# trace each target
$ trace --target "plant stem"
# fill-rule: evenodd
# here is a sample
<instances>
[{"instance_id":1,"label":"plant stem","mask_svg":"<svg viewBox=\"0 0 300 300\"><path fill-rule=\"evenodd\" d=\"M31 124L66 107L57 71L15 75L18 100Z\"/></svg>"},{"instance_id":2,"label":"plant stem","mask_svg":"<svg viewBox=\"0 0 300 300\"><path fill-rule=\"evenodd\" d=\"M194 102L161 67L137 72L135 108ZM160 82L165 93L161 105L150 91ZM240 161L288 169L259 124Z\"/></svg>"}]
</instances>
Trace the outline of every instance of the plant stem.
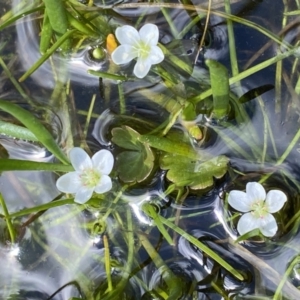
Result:
<instances>
[{"instance_id":1,"label":"plant stem","mask_svg":"<svg viewBox=\"0 0 300 300\"><path fill-rule=\"evenodd\" d=\"M27 215L29 214L36 213L42 211L48 210L48 209L65 205L70 204L74 204L74 198L70 198L68 199L58 200L54 201L44 204L33 207L32 208L24 209L18 212L13 213L8 216L9 219Z\"/></svg>"},{"instance_id":2,"label":"plant stem","mask_svg":"<svg viewBox=\"0 0 300 300\"><path fill-rule=\"evenodd\" d=\"M2 194L0 194L0 203L3 208L3 210L6 222L9 232L11 240L11 243L14 244L16 239L16 234L13 225L11 221L11 216L10 216L8 211L7 208L5 201L2 196Z\"/></svg>"}]
</instances>

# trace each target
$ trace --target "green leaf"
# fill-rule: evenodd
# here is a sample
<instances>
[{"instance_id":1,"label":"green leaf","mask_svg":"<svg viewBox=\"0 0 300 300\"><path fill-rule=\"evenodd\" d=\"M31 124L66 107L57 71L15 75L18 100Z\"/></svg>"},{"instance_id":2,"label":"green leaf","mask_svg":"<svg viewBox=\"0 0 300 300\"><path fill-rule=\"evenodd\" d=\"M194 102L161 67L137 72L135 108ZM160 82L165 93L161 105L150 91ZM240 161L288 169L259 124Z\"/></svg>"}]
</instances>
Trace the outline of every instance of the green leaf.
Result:
<instances>
[{"instance_id":1,"label":"green leaf","mask_svg":"<svg viewBox=\"0 0 300 300\"><path fill-rule=\"evenodd\" d=\"M213 178L221 178L225 174L227 170L227 166L229 159L226 157L221 155L205 161L194 160L186 157L174 154L167 153L162 157L160 161L160 165L162 169L169 170L167 173L167 178L178 186L188 186L192 189L197 190L204 189L213 185Z\"/></svg>"},{"instance_id":2,"label":"green leaf","mask_svg":"<svg viewBox=\"0 0 300 300\"><path fill-rule=\"evenodd\" d=\"M115 128L112 131L112 135L113 135L112 139L113 143L114 143L120 147L131 150L136 150L138 151L142 149L141 145L142 145L138 140L138 136L139 138L140 134L131 128L127 126L123 126L121 129L121 127Z\"/></svg>"},{"instance_id":3,"label":"green leaf","mask_svg":"<svg viewBox=\"0 0 300 300\"><path fill-rule=\"evenodd\" d=\"M116 165L117 171L121 180L125 182L141 182L145 180L150 174L153 168L154 164L154 156L151 149L147 143L142 143L138 140L140 136L140 134L131 128L126 126L120 128L120 127L112 129L112 141L120 147L127 149L132 151L124 151L119 154L116 159Z\"/></svg>"},{"instance_id":4,"label":"green leaf","mask_svg":"<svg viewBox=\"0 0 300 300\"><path fill-rule=\"evenodd\" d=\"M2 160L0 157L0 172L5 171L17 171L15 170L24 171L28 171L32 170L37 171L50 171L65 172L69 172L74 171L73 167L70 165L57 164L51 163L41 162L37 162L25 160L13 159L7 159L3 158Z\"/></svg>"},{"instance_id":5,"label":"green leaf","mask_svg":"<svg viewBox=\"0 0 300 300\"><path fill-rule=\"evenodd\" d=\"M229 91L230 93L229 78L228 71L226 67L220 63L216 61L207 59L209 60L204 61L209 68L213 98L213 107L214 105L213 112L215 117L219 119L223 118L227 115L229 108Z\"/></svg>"},{"instance_id":6,"label":"green leaf","mask_svg":"<svg viewBox=\"0 0 300 300\"><path fill-rule=\"evenodd\" d=\"M17 105L8 101L0 100L0 109L10 114L20 121L24 126L28 128L38 140L41 143L54 155L64 164L69 164L69 160L60 148L50 133L37 118L28 111Z\"/></svg>"},{"instance_id":7,"label":"green leaf","mask_svg":"<svg viewBox=\"0 0 300 300\"><path fill-rule=\"evenodd\" d=\"M31 131L24 127L20 126L7 122L1 121L0 119L0 134L3 134L11 137L25 140L30 141L38 141L38 140L34 134Z\"/></svg>"}]
</instances>

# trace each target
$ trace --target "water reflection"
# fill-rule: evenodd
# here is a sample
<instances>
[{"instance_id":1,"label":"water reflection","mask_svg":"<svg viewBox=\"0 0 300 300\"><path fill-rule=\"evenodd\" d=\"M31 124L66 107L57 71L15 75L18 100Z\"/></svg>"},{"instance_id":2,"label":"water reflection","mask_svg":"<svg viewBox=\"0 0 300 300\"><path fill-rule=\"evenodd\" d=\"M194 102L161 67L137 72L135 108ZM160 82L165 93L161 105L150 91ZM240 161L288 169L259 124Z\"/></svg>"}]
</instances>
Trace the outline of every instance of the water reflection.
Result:
<instances>
[{"instance_id":1,"label":"water reflection","mask_svg":"<svg viewBox=\"0 0 300 300\"><path fill-rule=\"evenodd\" d=\"M290 121L283 125L274 112L273 102L274 94L270 91L260 99L251 99L242 109L241 115L236 115L221 124L204 115L210 109L200 102L195 122L200 126L207 128L207 139L202 144L190 138L182 122L177 122L174 127L186 135L180 135L196 149L203 147L212 155L225 155L231 158L230 171L244 173L240 177L233 175L213 181L213 191L206 192L188 191L189 196L178 200L175 194L164 195L169 183L164 172L157 171L148 182L140 187L133 184L120 198L119 202L114 199L96 200L91 206L85 207L70 205L48 210L36 220L31 219L32 215L18 219L20 229L17 243L13 245L7 243L8 235L1 236L0 261L2 268L0 276L1 298L6 299L15 295L16 299L43 299L68 300L72 297L91 299L104 295L108 287L107 264L114 286L124 285L123 292L115 297L126 299L160 299L159 292L167 287L167 275L174 274L174 282L180 282L175 299L219 299L230 297L237 299L247 299L247 294L262 295L274 293L290 263L290 258L296 256L299 237L297 225L284 226L299 211L298 186L292 178L299 178L297 149L292 151L280 168L276 164L276 158L283 154L296 130L294 122ZM134 19L145 13L147 22L155 21L161 27L161 42L168 45L175 39L184 38L180 50L192 68L192 72L178 72L179 82L175 93L162 84L160 78L154 73L145 81L130 81L123 84L126 107L122 112L115 82L111 83L111 90L109 108L101 112L92 129L94 148L104 146L117 151L112 144L110 130L112 126L133 123L143 132L150 132L167 119L172 110L168 109L168 103L179 94L185 99L205 90L209 84L209 77L202 61L207 58L225 60L228 53L228 38L224 20L218 17L211 17L209 27L210 35L195 66L194 62L201 33L199 24L188 33L182 33L183 28L190 22L190 15L184 10L172 10L170 16L177 21L172 29L166 28L163 14L155 15L161 9L139 8L124 10L116 8L115 13ZM259 180L267 171L276 171L265 185L279 187L289 192L290 201L286 208L285 218L280 219L281 230L276 238L265 243L261 241L249 241L238 244L234 243L237 237L235 229L225 214L225 192L231 190L235 181L242 185L250 179ZM4 172L0 178L0 188L10 213L52 201L58 194L55 185L55 174L44 172ZM162 242L154 221L143 213L142 204L146 202L155 204L161 209L160 214L165 217L176 214L174 224L179 224L189 234L206 244L243 274L246 279L242 282L237 280L194 246L183 236L178 236L169 228L176 246L170 246ZM87 69L106 70L108 58L98 63L89 56L92 48L103 41L96 42L65 61L54 55L53 64L65 65L68 74L63 74L62 81L70 78L80 88L98 86L98 79L87 74ZM40 56L38 46L38 29L32 16L27 16L17 26L17 46L21 63L24 69L28 69ZM40 146L23 141L13 140L6 137L0 140L11 158L19 158L46 162L54 159ZM54 82L51 64L47 62L31 76L36 86L53 89ZM156 245L155 253L163 259L159 265L141 245L141 237L146 237ZM291 299L299 299L299 290L288 282L283 287L284 294ZM272 141L265 138L266 124L264 114L269 116L276 135ZM232 90L235 101L253 85L248 81L244 86L237 86ZM291 280L295 286L299 285L298 264L291 273ZM298 34L297 30L284 36L286 40L293 41ZM131 254L128 235L134 243L136 250L134 258ZM6 223L1 219L0 227L7 233ZM65 132L60 136L58 128L58 138L60 142L65 140ZM113 207L113 217L103 217ZM121 71L129 74L132 70L130 65ZM104 238L109 238L110 246L106 247ZM134 261L127 269L129 257ZM164 65L172 71L172 63ZM248 119L238 119L243 113ZM131 219L134 228L128 229ZM239 149L246 152L246 156L240 153ZM107 5L116 4L108 0ZM174 56L179 53L172 49ZM95 5L103 5L98 0Z\"/></svg>"}]
</instances>

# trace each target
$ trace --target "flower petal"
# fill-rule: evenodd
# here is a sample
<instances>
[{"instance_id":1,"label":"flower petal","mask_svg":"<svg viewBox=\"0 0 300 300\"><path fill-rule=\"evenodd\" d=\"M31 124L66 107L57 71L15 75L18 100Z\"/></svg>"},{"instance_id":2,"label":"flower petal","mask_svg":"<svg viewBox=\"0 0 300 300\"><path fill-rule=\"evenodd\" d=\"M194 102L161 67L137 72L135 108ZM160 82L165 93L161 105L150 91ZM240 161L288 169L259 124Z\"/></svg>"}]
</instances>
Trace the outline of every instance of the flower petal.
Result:
<instances>
[{"instance_id":1,"label":"flower petal","mask_svg":"<svg viewBox=\"0 0 300 300\"><path fill-rule=\"evenodd\" d=\"M112 188L112 182L110 177L106 175L103 175L101 178L99 183L95 189L95 192L100 194L104 193L108 191Z\"/></svg>"},{"instance_id":2,"label":"flower petal","mask_svg":"<svg viewBox=\"0 0 300 300\"><path fill-rule=\"evenodd\" d=\"M252 203L246 193L241 191L235 190L231 190L228 197L228 203L235 209L242 212L249 212L251 209L251 203Z\"/></svg>"},{"instance_id":3,"label":"flower petal","mask_svg":"<svg viewBox=\"0 0 300 300\"><path fill-rule=\"evenodd\" d=\"M282 208L284 204L287 200L287 196L281 191L277 190L270 190L267 194L266 199L266 203L268 208L268 212L270 213L274 213L278 211Z\"/></svg>"},{"instance_id":4,"label":"flower petal","mask_svg":"<svg viewBox=\"0 0 300 300\"><path fill-rule=\"evenodd\" d=\"M81 185L79 176L78 172L71 172L66 174L65 174L59 178L58 179L56 182L56 186L59 191L66 193L75 193L80 189Z\"/></svg>"},{"instance_id":5,"label":"flower petal","mask_svg":"<svg viewBox=\"0 0 300 300\"><path fill-rule=\"evenodd\" d=\"M137 53L135 49L130 45L121 45L115 49L111 55L111 57L114 63L118 65L123 64L125 64L129 62L133 59L137 57Z\"/></svg>"},{"instance_id":6,"label":"flower petal","mask_svg":"<svg viewBox=\"0 0 300 300\"><path fill-rule=\"evenodd\" d=\"M120 44L133 45L140 41L140 37L138 32L134 27L127 25L125 25L117 28L115 33L116 37Z\"/></svg>"},{"instance_id":7,"label":"flower petal","mask_svg":"<svg viewBox=\"0 0 300 300\"><path fill-rule=\"evenodd\" d=\"M111 171L113 167L114 162L114 158L110 151L106 150L100 150L94 154L92 158L93 166L93 167L98 169L102 176L104 174L108 175Z\"/></svg>"},{"instance_id":8,"label":"flower petal","mask_svg":"<svg viewBox=\"0 0 300 300\"><path fill-rule=\"evenodd\" d=\"M151 61L148 59L144 59L144 60L139 58L136 63L133 71L136 77L140 78L144 78L148 73L151 67Z\"/></svg>"},{"instance_id":9,"label":"flower petal","mask_svg":"<svg viewBox=\"0 0 300 300\"><path fill-rule=\"evenodd\" d=\"M92 163L90 158L86 152L81 148L77 147L73 147L69 153L70 160L72 164L72 165L76 171L81 171L85 168L90 168L92 167Z\"/></svg>"},{"instance_id":10,"label":"flower petal","mask_svg":"<svg viewBox=\"0 0 300 300\"><path fill-rule=\"evenodd\" d=\"M159 31L157 26L153 24L145 24L139 31L139 35L141 40L148 45L153 45L151 46L157 45L159 37Z\"/></svg>"},{"instance_id":11,"label":"flower petal","mask_svg":"<svg viewBox=\"0 0 300 300\"><path fill-rule=\"evenodd\" d=\"M164 54L162 50L157 46L152 46L149 54L148 59L150 59L152 64L157 64L163 61L164 59Z\"/></svg>"},{"instance_id":12,"label":"flower petal","mask_svg":"<svg viewBox=\"0 0 300 300\"><path fill-rule=\"evenodd\" d=\"M258 225L260 225L257 218L255 218L251 213L247 213L243 215L242 216L239 221L237 227L238 232L242 235L246 234L246 233L251 231L255 229L261 227Z\"/></svg>"},{"instance_id":13,"label":"flower petal","mask_svg":"<svg viewBox=\"0 0 300 300\"><path fill-rule=\"evenodd\" d=\"M246 192L252 203L253 202L260 200L265 200L266 196L266 193L264 188L260 183L254 182L248 182L246 186Z\"/></svg>"},{"instance_id":14,"label":"flower petal","mask_svg":"<svg viewBox=\"0 0 300 300\"><path fill-rule=\"evenodd\" d=\"M94 189L92 188L80 188L77 192L75 196L74 202L82 204L88 201L92 196Z\"/></svg>"},{"instance_id":15,"label":"flower petal","mask_svg":"<svg viewBox=\"0 0 300 300\"><path fill-rule=\"evenodd\" d=\"M278 227L275 219L273 215L269 214L268 214L263 218L258 219L259 228L262 234L267 237L271 237L275 235L278 229Z\"/></svg>"}]
</instances>

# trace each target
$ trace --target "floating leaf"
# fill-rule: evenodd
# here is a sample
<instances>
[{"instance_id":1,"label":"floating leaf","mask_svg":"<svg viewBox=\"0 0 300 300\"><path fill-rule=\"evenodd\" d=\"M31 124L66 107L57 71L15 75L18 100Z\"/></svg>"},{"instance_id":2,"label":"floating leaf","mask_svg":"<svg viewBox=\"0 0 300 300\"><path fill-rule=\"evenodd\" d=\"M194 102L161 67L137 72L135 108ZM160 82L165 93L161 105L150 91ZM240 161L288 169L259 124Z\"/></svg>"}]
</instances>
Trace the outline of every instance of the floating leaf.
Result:
<instances>
[{"instance_id":1,"label":"floating leaf","mask_svg":"<svg viewBox=\"0 0 300 300\"><path fill-rule=\"evenodd\" d=\"M141 182L147 178L152 171L153 167L154 156L151 149L147 143L141 143L138 139L140 136L140 134L131 128L126 126L120 128L120 127L112 129L112 141L120 147L127 149L132 151L123 151L117 156L116 161L117 171L121 180L125 182Z\"/></svg>"},{"instance_id":2,"label":"floating leaf","mask_svg":"<svg viewBox=\"0 0 300 300\"><path fill-rule=\"evenodd\" d=\"M213 185L213 178L221 178L225 174L227 170L228 158L222 155L205 161L194 160L186 157L174 154L167 153L161 158L160 165L162 169L170 170L167 173L167 178L178 186L188 186L192 189L197 190L204 189Z\"/></svg>"}]
</instances>

